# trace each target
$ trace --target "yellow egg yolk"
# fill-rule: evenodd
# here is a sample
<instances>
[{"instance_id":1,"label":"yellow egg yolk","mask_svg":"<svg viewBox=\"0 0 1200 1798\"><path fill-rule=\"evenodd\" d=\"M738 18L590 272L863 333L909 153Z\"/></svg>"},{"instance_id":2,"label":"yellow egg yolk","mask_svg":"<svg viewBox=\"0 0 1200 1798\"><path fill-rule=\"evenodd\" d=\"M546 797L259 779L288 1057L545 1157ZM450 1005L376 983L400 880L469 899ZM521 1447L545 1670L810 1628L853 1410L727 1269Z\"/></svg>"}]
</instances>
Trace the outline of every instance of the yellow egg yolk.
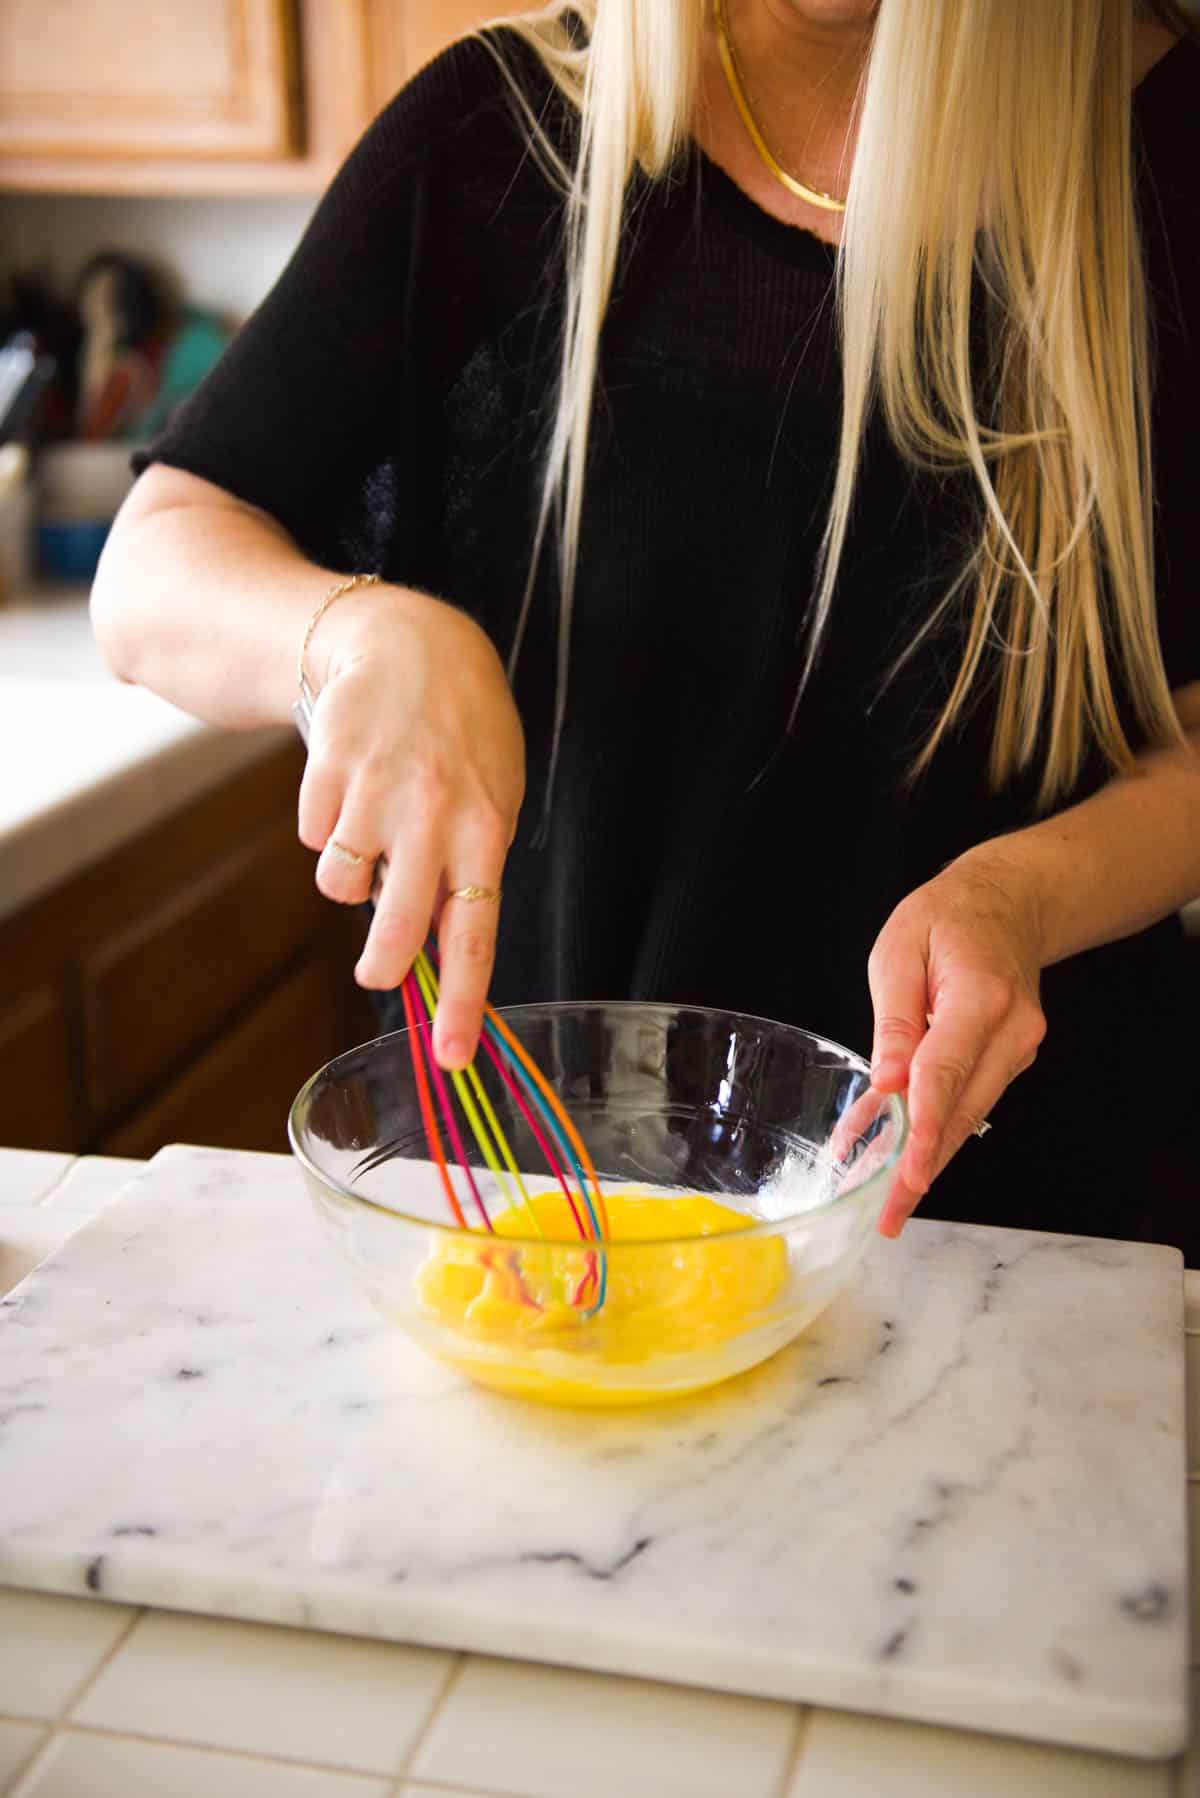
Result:
<instances>
[{"instance_id":1,"label":"yellow egg yolk","mask_svg":"<svg viewBox=\"0 0 1200 1798\"><path fill-rule=\"evenodd\" d=\"M417 1276L418 1299L427 1318L441 1327L428 1345L468 1376L494 1389L557 1404L603 1406L666 1397L645 1379L652 1363L658 1388L666 1361L676 1362L679 1378L670 1382L672 1395L695 1390L736 1372L727 1347L764 1319L788 1272L787 1247L778 1235L746 1235L747 1215L704 1195L658 1197L633 1190L605 1193L609 1238L606 1244L583 1243L562 1191L548 1191L496 1215L493 1238L478 1234L446 1236L436 1246ZM602 1257L606 1283L603 1302L597 1306ZM505 1248L503 1238L521 1238L520 1247Z\"/></svg>"}]
</instances>

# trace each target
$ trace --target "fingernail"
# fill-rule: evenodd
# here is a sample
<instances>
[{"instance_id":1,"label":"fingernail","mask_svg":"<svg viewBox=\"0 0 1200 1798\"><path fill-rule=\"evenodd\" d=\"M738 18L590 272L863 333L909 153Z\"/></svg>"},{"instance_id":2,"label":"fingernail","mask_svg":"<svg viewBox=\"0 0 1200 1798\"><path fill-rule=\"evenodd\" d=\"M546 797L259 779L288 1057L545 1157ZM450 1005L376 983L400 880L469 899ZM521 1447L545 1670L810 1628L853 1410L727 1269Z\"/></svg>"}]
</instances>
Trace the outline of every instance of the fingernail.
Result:
<instances>
[{"instance_id":1,"label":"fingernail","mask_svg":"<svg viewBox=\"0 0 1200 1798\"><path fill-rule=\"evenodd\" d=\"M443 1044L440 1058L444 1066L460 1069L465 1067L471 1059L468 1043L461 1039L452 1039Z\"/></svg>"}]
</instances>

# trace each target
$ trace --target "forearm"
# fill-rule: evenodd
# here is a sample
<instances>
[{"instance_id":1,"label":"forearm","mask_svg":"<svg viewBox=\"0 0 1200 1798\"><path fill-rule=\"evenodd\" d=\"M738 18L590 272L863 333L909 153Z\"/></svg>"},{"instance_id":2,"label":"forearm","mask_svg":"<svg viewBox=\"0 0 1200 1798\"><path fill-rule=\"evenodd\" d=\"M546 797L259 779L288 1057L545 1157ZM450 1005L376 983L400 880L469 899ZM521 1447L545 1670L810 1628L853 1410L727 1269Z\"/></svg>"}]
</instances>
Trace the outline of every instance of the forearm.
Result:
<instances>
[{"instance_id":1,"label":"forearm","mask_svg":"<svg viewBox=\"0 0 1200 1798\"><path fill-rule=\"evenodd\" d=\"M1152 751L1140 758L1137 773L1115 779L1088 800L1025 829L978 845L959 861L1001 881L1014 877L1030 891L1036 908L1043 966L1148 927L1200 894L1200 727L1189 731L1188 746Z\"/></svg>"},{"instance_id":2,"label":"forearm","mask_svg":"<svg viewBox=\"0 0 1200 1798\"><path fill-rule=\"evenodd\" d=\"M92 593L92 623L106 659L119 678L144 686L209 722L233 728L286 722L296 693L297 654L309 619L338 574L310 563L276 522L203 483L169 470L152 469L138 483L118 518L105 549ZM313 640L314 659L326 647Z\"/></svg>"}]
</instances>

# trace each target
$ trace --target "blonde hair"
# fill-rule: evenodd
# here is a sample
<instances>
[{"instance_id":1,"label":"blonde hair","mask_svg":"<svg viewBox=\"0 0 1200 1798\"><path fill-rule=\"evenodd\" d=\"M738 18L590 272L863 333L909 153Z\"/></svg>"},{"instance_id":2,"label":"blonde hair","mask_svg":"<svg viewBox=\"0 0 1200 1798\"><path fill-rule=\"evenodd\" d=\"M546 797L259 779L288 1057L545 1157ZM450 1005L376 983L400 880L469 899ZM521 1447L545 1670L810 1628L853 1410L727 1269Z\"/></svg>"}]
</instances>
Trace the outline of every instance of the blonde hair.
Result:
<instances>
[{"instance_id":1,"label":"blonde hair","mask_svg":"<svg viewBox=\"0 0 1200 1798\"><path fill-rule=\"evenodd\" d=\"M1038 799L1046 806L1070 791L1093 744L1114 770L1129 770L1135 757L1120 711L1114 668L1123 672L1137 727L1153 742L1180 740L1157 635L1152 536L1148 324L1134 202L1131 146L1132 0L883 0L858 101L858 138L836 271L845 400L833 494L818 561L799 700L821 648L850 522L863 435L872 404L881 403L894 443L917 466L971 470L981 499L982 528L947 591L939 597L901 661L965 594L972 597L965 649L952 688L914 763L923 768L990 675L998 686L989 775L997 785L1030 768L1044 740ZM556 532L561 612L551 783L565 716L572 601L600 331L611 291L629 183L636 167L657 178L684 152L693 122L705 0L559 0L503 22L537 52L555 85L580 114L579 153L567 167L526 105L531 139L565 195L566 287L559 394L549 442L531 570L512 652L515 667L548 529ZM988 368L972 366L971 295L980 277L990 320ZM587 37L573 34L570 14L581 15Z\"/></svg>"}]
</instances>

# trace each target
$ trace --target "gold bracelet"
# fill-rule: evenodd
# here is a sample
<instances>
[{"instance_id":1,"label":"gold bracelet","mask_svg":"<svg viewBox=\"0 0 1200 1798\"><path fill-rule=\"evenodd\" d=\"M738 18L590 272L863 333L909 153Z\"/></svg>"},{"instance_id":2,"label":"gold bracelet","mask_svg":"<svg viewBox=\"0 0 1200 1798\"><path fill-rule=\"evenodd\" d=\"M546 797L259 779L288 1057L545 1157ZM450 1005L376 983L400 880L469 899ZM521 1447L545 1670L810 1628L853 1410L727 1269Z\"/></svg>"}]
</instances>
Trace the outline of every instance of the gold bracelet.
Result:
<instances>
[{"instance_id":1,"label":"gold bracelet","mask_svg":"<svg viewBox=\"0 0 1200 1798\"><path fill-rule=\"evenodd\" d=\"M381 577L376 573L357 573L339 582L327 593L310 618L299 653L297 669L299 689L303 697L311 703L315 696L305 674L305 658L315 631L326 611L336 600L360 587L377 584Z\"/></svg>"}]
</instances>

